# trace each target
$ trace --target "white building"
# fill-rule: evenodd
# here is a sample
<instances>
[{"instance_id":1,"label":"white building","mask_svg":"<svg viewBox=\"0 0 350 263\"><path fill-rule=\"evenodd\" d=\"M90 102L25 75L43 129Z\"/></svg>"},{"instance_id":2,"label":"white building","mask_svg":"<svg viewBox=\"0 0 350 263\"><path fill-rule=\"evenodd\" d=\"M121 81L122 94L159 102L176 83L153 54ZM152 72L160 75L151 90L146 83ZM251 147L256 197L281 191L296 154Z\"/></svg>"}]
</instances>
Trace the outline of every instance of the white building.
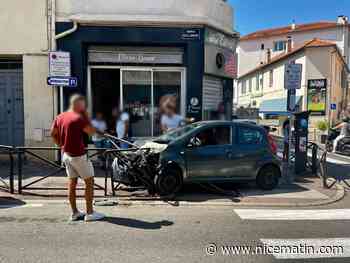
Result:
<instances>
[{"instance_id":1,"label":"white building","mask_svg":"<svg viewBox=\"0 0 350 263\"><path fill-rule=\"evenodd\" d=\"M249 108L258 108L260 113L266 118L280 119L287 115L287 92L284 88L284 78L286 65L290 63L297 63L302 65L302 73L301 88L297 90L296 97L300 112L309 110L314 111L311 120L313 125L317 121L324 119L328 120L332 124L338 122L344 109L345 109L349 100L349 91L347 77L349 73L349 69L345 61L341 51L334 42L317 39L313 39L297 47L292 48L287 52L274 57L268 57L266 62L247 72L239 77L238 82L239 106Z\"/></svg>"},{"instance_id":2,"label":"white building","mask_svg":"<svg viewBox=\"0 0 350 263\"><path fill-rule=\"evenodd\" d=\"M26 142L31 144L37 132L36 128L40 128L40 132L48 129L53 116L54 105L52 100L54 91L46 86L46 77L48 73L48 62L47 53L51 47L49 32L50 25L48 0L25 1L19 0L2 0L0 11L0 33L1 37L0 46L0 144L11 145L22 145Z\"/></svg>"},{"instance_id":3,"label":"white building","mask_svg":"<svg viewBox=\"0 0 350 263\"><path fill-rule=\"evenodd\" d=\"M307 24L292 24L285 27L262 30L241 37L237 50L238 56L238 78L255 68L266 63L268 55L272 58L287 52L288 47L291 49L298 47L315 38L332 42L336 44L345 60L349 65L350 61L349 53L350 51L350 42L349 33L350 29L347 16L339 16L336 22L319 22ZM242 105L239 101L239 97L237 93L237 89L235 89L235 104Z\"/></svg>"},{"instance_id":4,"label":"white building","mask_svg":"<svg viewBox=\"0 0 350 263\"><path fill-rule=\"evenodd\" d=\"M32 1L2 0L0 12L0 33L2 37L0 44L0 144L11 145L53 145L49 133L51 122L58 112L66 108L68 96L75 91L87 95L93 114L94 109L108 105L129 106L153 114L153 110L149 110L151 106L156 109L155 98L140 99L136 97L123 100L126 86L137 84L145 84L145 94L154 89L153 94L157 95L155 87L161 86L166 90L171 87L163 87L167 82L179 96L179 112L184 115L195 116L199 119L209 116L220 100L224 99L232 104L232 88L233 75L224 59L217 65L216 56L230 58L236 49L237 38L233 23L233 8L223 0L134 0L122 1L100 0L38 0ZM67 88L61 93L54 87L47 85L49 51L56 49L70 52L72 60L72 75L78 78L78 89ZM114 94L113 101L101 103L102 96L95 95L103 89L99 86L101 80L110 79L110 83L104 83ZM154 116L148 122L149 134L153 133L155 122ZM223 91L228 86L231 94Z\"/></svg>"}]
</instances>

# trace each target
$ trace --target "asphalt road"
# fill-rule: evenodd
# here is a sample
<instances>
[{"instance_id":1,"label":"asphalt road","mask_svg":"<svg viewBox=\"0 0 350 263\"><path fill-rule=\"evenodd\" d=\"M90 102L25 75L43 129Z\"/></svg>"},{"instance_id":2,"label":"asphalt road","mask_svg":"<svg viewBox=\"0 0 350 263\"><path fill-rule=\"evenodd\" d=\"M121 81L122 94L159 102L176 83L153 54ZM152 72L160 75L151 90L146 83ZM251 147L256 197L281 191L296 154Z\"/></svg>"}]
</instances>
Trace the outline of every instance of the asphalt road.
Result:
<instances>
[{"instance_id":1,"label":"asphalt road","mask_svg":"<svg viewBox=\"0 0 350 263\"><path fill-rule=\"evenodd\" d=\"M159 206L101 207L97 208L108 216L106 220L101 222L86 223L82 221L71 223L67 222L68 208L63 204L44 204L4 209L0 209L0 262L8 263L15 262L35 263L46 262L54 263L59 262L103 262L277 262L281 254L269 255L233 255L228 251L225 256L221 246L251 246L252 251L256 246L273 245L278 248L282 244L289 245L295 242L312 246L323 245L342 245L343 253L331 258L324 258L323 254L304 255L302 251L296 255L287 255L283 262L349 262L350 258L344 258L350 255L350 220L343 220L344 216L350 212L347 208L349 203L349 197L335 207L329 206L327 211L316 208L307 211L293 210L237 210L232 207L181 207ZM259 216L272 215L272 218L259 219ZM213 243L217 248L213 250ZM313 255L314 259L307 259ZM303 217L306 212L307 218ZM207 255L211 253L216 255Z\"/></svg>"},{"instance_id":2,"label":"asphalt road","mask_svg":"<svg viewBox=\"0 0 350 263\"><path fill-rule=\"evenodd\" d=\"M289 263L308 262L350 262L350 198L348 193L342 201L330 205L305 209L270 209L261 207L245 209L236 207L190 206L179 207L169 206L129 206L97 207L99 211L104 212L107 216L105 221L90 223L79 222L71 223L67 221L69 213L67 205L39 201L35 204L16 207L6 207L6 204L0 204L0 263L19 263L98 262L246 262L285 262ZM338 177L350 178L350 165L342 160L332 160L329 165L330 172ZM287 253L277 253L283 249L295 249ZM325 254L320 249L332 249L331 253ZM306 244L308 253L303 249ZM259 252L267 252L264 256Z\"/></svg>"}]
</instances>

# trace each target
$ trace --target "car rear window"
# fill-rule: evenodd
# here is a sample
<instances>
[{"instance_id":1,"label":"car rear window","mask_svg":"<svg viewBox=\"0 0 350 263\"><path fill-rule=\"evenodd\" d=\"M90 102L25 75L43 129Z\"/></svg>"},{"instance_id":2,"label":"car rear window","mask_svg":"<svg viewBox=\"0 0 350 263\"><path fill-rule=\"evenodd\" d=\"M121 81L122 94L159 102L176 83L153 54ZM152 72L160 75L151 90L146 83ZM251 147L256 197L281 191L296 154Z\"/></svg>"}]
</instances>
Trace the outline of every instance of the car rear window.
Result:
<instances>
[{"instance_id":1,"label":"car rear window","mask_svg":"<svg viewBox=\"0 0 350 263\"><path fill-rule=\"evenodd\" d=\"M241 144L259 144L263 143L264 139L264 135L260 130L248 127L239 126L238 137L238 143Z\"/></svg>"}]
</instances>

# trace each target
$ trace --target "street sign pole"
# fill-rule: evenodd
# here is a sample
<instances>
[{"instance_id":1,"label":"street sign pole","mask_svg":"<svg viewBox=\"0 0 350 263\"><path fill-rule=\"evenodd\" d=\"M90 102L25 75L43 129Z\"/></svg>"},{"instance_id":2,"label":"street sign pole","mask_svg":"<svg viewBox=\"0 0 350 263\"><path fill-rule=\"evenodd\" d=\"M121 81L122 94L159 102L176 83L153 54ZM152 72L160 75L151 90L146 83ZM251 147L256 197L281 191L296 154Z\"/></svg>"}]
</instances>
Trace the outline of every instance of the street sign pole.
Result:
<instances>
[{"instance_id":1,"label":"street sign pole","mask_svg":"<svg viewBox=\"0 0 350 263\"><path fill-rule=\"evenodd\" d=\"M301 88L302 68L302 64L297 64L293 62L285 65L285 73L284 75L285 81L284 85L287 90L287 110L290 114L289 119L289 135L288 142L289 140L288 158L287 169L285 169L285 179L286 183L293 183L294 179L292 168L291 154L292 154L293 133L294 127L294 114L296 110L296 90Z\"/></svg>"},{"instance_id":2,"label":"street sign pole","mask_svg":"<svg viewBox=\"0 0 350 263\"><path fill-rule=\"evenodd\" d=\"M55 78L59 79L60 78L70 78L71 76L71 61L70 53L68 52L56 51L51 51L49 55L49 71L48 84L54 86L56 86L58 90L57 93L59 96L59 112L63 112L64 108L63 93L63 88L66 86L71 86L64 83L61 85L53 80Z\"/></svg>"}]
</instances>

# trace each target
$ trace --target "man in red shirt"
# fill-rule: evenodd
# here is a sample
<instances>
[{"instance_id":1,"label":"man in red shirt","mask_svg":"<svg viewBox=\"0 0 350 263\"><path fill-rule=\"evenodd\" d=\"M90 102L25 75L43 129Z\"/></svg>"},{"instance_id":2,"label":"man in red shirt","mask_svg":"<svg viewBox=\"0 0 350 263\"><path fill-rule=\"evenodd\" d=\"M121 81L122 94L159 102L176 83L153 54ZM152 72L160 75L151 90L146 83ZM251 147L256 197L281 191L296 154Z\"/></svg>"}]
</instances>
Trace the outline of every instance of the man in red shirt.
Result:
<instances>
[{"instance_id":1,"label":"man in red shirt","mask_svg":"<svg viewBox=\"0 0 350 263\"><path fill-rule=\"evenodd\" d=\"M88 158L85 150L84 137L84 133L91 135L97 133L96 129L92 126L87 114L85 97L77 94L71 97L69 110L58 115L54 121L51 130L51 135L56 144L60 146L62 149L63 154L62 161L66 168L66 172L70 181L68 187L69 192L68 196L72 211L71 220L74 221L84 217L85 221L93 221L103 219L104 215L100 213L94 212L93 208L94 186L94 171L92 163ZM85 182L86 188L85 192L86 206L86 215L78 210L76 204L76 189L78 177L81 177Z\"/></svg>"}]
</instances>

